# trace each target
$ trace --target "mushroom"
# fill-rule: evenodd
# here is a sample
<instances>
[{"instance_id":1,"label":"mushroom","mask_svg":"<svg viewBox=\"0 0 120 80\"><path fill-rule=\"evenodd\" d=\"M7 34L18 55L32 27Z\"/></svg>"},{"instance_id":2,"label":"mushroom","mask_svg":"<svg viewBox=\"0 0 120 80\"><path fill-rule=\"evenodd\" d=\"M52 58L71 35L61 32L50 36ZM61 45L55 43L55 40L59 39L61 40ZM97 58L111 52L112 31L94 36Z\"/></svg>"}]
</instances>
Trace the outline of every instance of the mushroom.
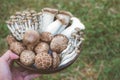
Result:
<instances>
[{"instance_id":1,"label":"mushroom","mask_svg":"<svg viewBox=\"0 0 120 80\"><path fill-rule=\"evenodd\" d=\"M27 50L25 50L21 53L20 58L21 63L25 65L25 66L29 66L33 64L35 59L35 53L33 51Z\"/></svg>"},{"instance_id":2,"label":"mushroom","mask_svg":"<svg viewBox=\"0 0 120 80\"><path fill-rule=\"evenodd\" d=\"M55 52L53 52L52 55L53 59L53 63L52 67L55 68L59 66L60 62L60 56Z\"/></svg>"},{"instance_id":3,"label":"mushroom","mask_svg":"<svg viewBox=\"0 0 120 80\"><path fill-rule=\"evenodd\" d=\"M6 39L6 40L8 44L9 45L14 42L16 42L16 40L12 35L8 35Z\"/></svg>"},{"instance_id":4,"label":"mushroom","mask_svg":"<svg viewBox=\"0 0 120 80\"><path fill-rule=\"evenodd\" d=\"M59 11L59 14L58 15L65 18L64 20L64 24L61 26L57 32L58 34L62 32L68 25L70 21L70 18L73 16L70 12L66 11Z\"/></svg>"},{"instance_id":5,"label":"mushroom","mask_svg":"<svg viewBox=\"0 0 120 80\"><path fill-rule=\"evenodd\" d=\"M49 32L54 35L57 34L59 29L61 28L61 30L63 25L68 25L70 16L71 14L67 12L62 12L56 16L56 20L47 26L45 30L43 31L45 32ZM65 29L65 26L64 27Z\"/></svg>"},{"instance_id":6,"label":"mushroom","mask_svg":"<svg viewBox=\"0 0 120 80\"><path fill-rule=\"evenodd\" d=\"M39 33L37 31L31 30L27 30L29 31L26 31L23 37L23 42L27 47L28 50L33 50L34 46L39 42Z\"/></svg>"},{"instance_id":7,"label":"mushroom","mask_svg":"<svg viewBox=\"0 0 120 80\"><path fill-rule=\"evenodd\" d=\"M55 35L55 36L52 40L50 44L50 46L51 50L56 51L54 52L61 53L65 48L66 50L67 44L68 46L68 41L69 41L67 37L66 36L61 34L59 34Z\"/></svg>"},{"instance_id":8,"label":"mushroom","mask_svg":"<svg viewBox=\"0 0 120 80\"><path fill-rule=\"evenodd\" d=\"M51 67L52 65L52 58L50 54L47 53L49 52L42 52L38 54L37 54L35 58L35 64L36 68L41 69L47 69Z\"/></svg>"},{"instance_id":9,"label":"mushroom","mask_svg":"<svg viewBox=\"0 0 120 80\"><path fill-rule=\"evenodd\" d=\"M54 36L49 32L42 32L40 35L40 40L45 42L50 43Z\"/></svg>"},{"instance_id":10,"label":"mushroom","mask_svg":"<svg viewBox=\"0 0 120 80\"><path fill-rule=\"evenodd\" d=\"M44 32L47 28L48 25L53 22L55 17L58 12L58 10L57 9L47 8L43 8L42 10L42 14L39 16L43 16L39 18L43 18L39 20L41 20L41 26L40 24L41 30L40 32Z\"/></svg>"},{"instance_id":11,"label":"mushroom","mask_svg":"<svg viewBox=\"0 0 120 80\"><path fill-rule=\"evenodd\" d=\"M35 48L35 52L38 54L44 51L48 52L49 48L49 45L48 44L44 42L40 42Z\"/></svg>"},{"instance_id":12,"label":"mushroom","mask_svg":"<svg viewBox=\"0 0 120 80\"><path fill-rule=\"evenodd\" d=\"M84 30L85 28L85 26L81 23L79 19L75 17L72 17L71 20L72 20L72 24L63 31L60 33L68 37L69 38L70 38L72 33L76 31L76 30L74 29L78 27L80 30Z\"/></svg>"},{"instance_id":13,"label":"mushroom","mask_svg":"<svg viewBox=\"0 0 120 80\"><path fill-rule=\"evenodd\" d=\"M23 50L25 50L25 46L20 42L12 42L10 45L10 50L11 50L18 55L20 55Z\"/></svg>"},{"instance_id":14,"label":"mushroom","mask_svg":"<svg viewBox=\"0 0 120 80\"><path fill-rule=\"evenodd\" d=\"M83 38L80 38L80 41L77 44L76 46L74 46L73 45L71 46L72 47L72 50L70 49L68 51L61 56L62 59L61 59L61 62L59 66L65 65L67 63L73 60L73 59L75 59L76 56L80 53L80 50L78 50L80 45L82 43L83 40ZM71 51L70 50L71 50ZM70 51L70 52L69 51Z\"/></svg>"}]
</instances>

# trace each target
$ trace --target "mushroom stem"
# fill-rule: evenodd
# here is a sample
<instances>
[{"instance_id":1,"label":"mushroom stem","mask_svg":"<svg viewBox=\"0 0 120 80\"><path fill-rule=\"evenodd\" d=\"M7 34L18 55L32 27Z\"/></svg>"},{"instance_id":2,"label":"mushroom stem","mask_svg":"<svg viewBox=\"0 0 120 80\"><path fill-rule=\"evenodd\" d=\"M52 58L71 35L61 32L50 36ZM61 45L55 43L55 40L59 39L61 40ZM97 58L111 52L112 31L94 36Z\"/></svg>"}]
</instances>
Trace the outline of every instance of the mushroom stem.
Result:
<instances>
[{"instance_id":1,"label":"mushroom stem","mask_svg":"<svg viewBox=\"0 0 120 80\"><path fill-rule=\"evenodd\" d=\"M58 31L58 34L62 32L64 30L66 30L64 29L68 26L66 25L62 25Z\"/></svg>"},{"instance_id":2,"label":"mushroom stem","mask_svg":"<svg viewBox=\"0 0 120 80\"><path fill-rule=\"evenodd\" d=\"M41 30L43 30L39 32L44 32L44 30L46 30L48 25L53 22L55 17L58 12L58 10L57 9L46 8L42 9L42 26L41 24L42 28Z\"/></svg>"},{"instance_id":3,"label":"mushroom stem","mask_svg":"<svg viewBox=\"0 0 120 80\"><path fill-rule=\"evenodd\" d=\"M35 23L35 28L33 29L38 30L40 28L38 27L39 25L37 21L37 20L33 23Z\"/></svg>"},{"instance_id":4,"label":"mushroom stem","mask_svg":"<svg viewBox=\"0 0 120 80\"><path fill-rule=\"evenodd\" d=\"M8 29L10 30L13 36L17 37L17 35L15 35L13 30L11 26L11 23L8 21L6 21Z\"/></svg>"},{"instance_id":5,"label":"mushroom stem","mask_svg":"<svg viewBox=\"0 0 120 80\"><path fill-rule=\"evenodd\" d=\"M22 20L22 21L21 25L24 30L25 28L25 30L29 28L27 22L27 20Z\"/></svg>"},{"instance_id":6,"label":"mushroom stem","mask_svg":"<svg viewBox=\"0 0 120 80\"><path fill-rule=\"evenodd\" d=\"M38 23L39 27L38 25L39 29L40 34L42 30L42 22L43 24L42 19L42 12L40 12L36 15L38 15Z\"/></svg>"},{"instance_id":7,"label":"mushroom stem","mask_svg":"<svg viewBox=\"0 0 120 80\"><path fill-rule=\"evenodd\" d=\"M14 37L15 35L16 39L21 40L21 38L18 32L19 31L14 28L16 27L14 23L15 22L10 22L10 26L9 24L8 27L11 31Z\"/></svg>"},{"instance_id":8,"label":"mushroom stem","mask_svg":"<svg viewBox=\"0 0 120 80\"><path fill-rule=\"evenodd\" d=\"M75 28L77 28L77 27L81 29L79 30L84 30L85 28L85 26L81 23L79 19L75 17L73 17L71 18L72 22L71 26L70 26L67 28L62 32L60 33L64 35L65 35L69 38L70 38L72 33L76 31Z\"/></svg>"},{"instance_id":9,"label":"mushroom stem","mask_svg":"<svg viewBox=\"0 0 120 80\"><path fill-rule=\"evenodd\" d=\"M21 27L21 36L23 40L23 36L25 28L22 22L19 22L19 26Z\"/></svg>"},{"instance_id":10,"label":"mushroom stem","mask_svg":"<svg viewBox=\"0 0 120 80\"><path fill-rule=\"evenodd\" d=\"M22 39L22 37L21 30L22 32L21 25L20 27L17 21L14 22L14 27L15 27L21 39Z\"/></svg>"},{"instance_id":11,"label":"mushroom stem","mask_svg":"<svg viewBox=\"0 0 120 80\"><path fill-rule=\"evenodd\" d=\"M49 32L54 35L55 35L62 24L59 20L57 20L55 21L49 25L48 26L45 31L45 32Z\"/></svg>"},{"instance_id":12,"label":"mushroom stem","mask_svg":"<svg viewBox=\"0 0 120 80\"><path fill-rule=\"evenodd\" d=\"M37 30L38 28L38 24L37 20L38 22L37 15L39 14L33 14L32 17L33 15L33 20L34 26L32 26L33 31L34 30Z\"/></svg>"},{"instance_id":13,"label":"mushroom stem","mask_svg":"<svg viewBox=\"0 0 120 80\"><path fill-rule=\"evenodd\" d=\"M31 17L27 17L27 21L29 28L27 29L32 30L32 25L31 27L32 19L31 21L32 18Z\"/></svg>"}]
</instances>

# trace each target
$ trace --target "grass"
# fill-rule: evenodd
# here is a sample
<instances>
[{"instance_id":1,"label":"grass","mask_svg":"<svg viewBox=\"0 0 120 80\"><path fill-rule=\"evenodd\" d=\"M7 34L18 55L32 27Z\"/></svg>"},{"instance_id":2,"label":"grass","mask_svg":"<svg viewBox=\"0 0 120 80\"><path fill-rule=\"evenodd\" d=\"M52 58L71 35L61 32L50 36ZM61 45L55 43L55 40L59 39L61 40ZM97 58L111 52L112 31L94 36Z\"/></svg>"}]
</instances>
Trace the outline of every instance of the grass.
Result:
<instances>
[{"instance_id":1,"label":"grass","mask_svg":"<svg viewBox=\"0 0 120 80\"><path fill-rule=\"evenodd\" d=\"M5 52L6 49L7 51L7 45L5 41L5 37L9 34L9 31L6 26L5 22L9 17L9 16L13 14L17 11L20 11L26 9L33 9L39 11L43 8L46 7L56 8L58 9L65 10L69 11L76 16L81 19L81 21L85 24L86 28L85 33L85 40L83 45L81 54L75 63L71 66L65 70L64 70L61 72L53 74L47 75L42 76L40 80L119 80L120 78L120 21L119 23L120 19L120 1L118 0L70 0L43 0L0 0L0 52L1 54ZM38 80L40 79L36 79L34 80Z\"/></svg>"}]
</instances>

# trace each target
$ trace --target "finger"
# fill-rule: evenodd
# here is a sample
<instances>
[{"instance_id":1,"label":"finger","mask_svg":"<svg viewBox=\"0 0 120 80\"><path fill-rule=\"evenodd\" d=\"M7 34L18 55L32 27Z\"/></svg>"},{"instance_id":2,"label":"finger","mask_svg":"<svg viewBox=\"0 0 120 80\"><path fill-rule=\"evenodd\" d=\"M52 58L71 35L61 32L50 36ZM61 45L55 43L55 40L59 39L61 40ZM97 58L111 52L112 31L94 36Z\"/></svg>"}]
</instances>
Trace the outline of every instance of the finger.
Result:
<instances>
[{"instance_id":1,"label":"finger","mask_svg":"<svg viewBox=\"0 0 120 80\"><path fill-rule=\"evenodd\" d=\"M32 80L33 79L41 76L41 74L32 74L27 76L23 79L26 80Z\"/></svg>"},{"instance_id":2,"label":"finger","mask_svg":"<svg viewBox=\"0 0 120 80\"><path fill-rule=\"evenodd\" d=\"M1 58L6 61L8 62L9 61L10 62L15 59L18 59L19 57L19 56L13 53L9 50L1 57Z\"/></svg>"}]
</instances>

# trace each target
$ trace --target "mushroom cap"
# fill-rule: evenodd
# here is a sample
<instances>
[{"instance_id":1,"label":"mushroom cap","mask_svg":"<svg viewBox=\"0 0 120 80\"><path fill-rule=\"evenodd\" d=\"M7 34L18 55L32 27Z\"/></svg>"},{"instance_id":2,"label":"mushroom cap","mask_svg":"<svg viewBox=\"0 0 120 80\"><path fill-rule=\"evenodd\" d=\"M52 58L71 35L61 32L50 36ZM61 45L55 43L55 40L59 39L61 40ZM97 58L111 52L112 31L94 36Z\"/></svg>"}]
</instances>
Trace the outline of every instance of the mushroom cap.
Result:
<instances>
[{"instance_id":1,"label":"mushroom cap","mask_svg":"<svg viewBox=\"0 0 120 80\"><path fill-rule=\"evenodd\" d=\"M9 45L14 42L16 42L16 40L12 35L8 35L6 39L6 40Z\"/></svg>"},{"instance_id":2,"label":"mushroom cap","mask_svg":"<svg viewBox=\"0 0 120 80\"><path fill-rule=\"evenodd\" d=\"M39 39L40 37L38 32L34 30L29 30L27 31L26 31L23 37L23 42L27 47L28 50L33 50L34 46L39 42Z\"/></svg>"},{"instance_id":3,"label":"mushroom cap","mask_svg":"<svg viewBox=\"0 0 120 80\"><path fill-rule=\"evenodd\" d=\"M71 17L73 17L72 13L71 13L68 11L61 10L60 12L59 10L59 14L62 14L67 15Z\"/></svg>"},{"instance_id":4,"label":"mushroom cap","mask_svg":"<svg viewBox=\"0 0 120 80\"><path fill-rule=\"evenodd\" d=\"M58 12L58 10L56 9L48 8L44 8L43 7L42 12L46 12L54 14L57 14Z\"/></svg>"},{"instance_id":5,"label":"mushroom cap","mask_svg":"<svg viewBox=\"0 0 120 80\"><path fill-rule=\"evenodd\" d=\"M69 41L67 37L66 36L61 34L57 34L52 40L50 44L50 46L51 50L52 50L58 53L62 52L63 50L67 48L68 42Z\"/></svg>"},{"instance_id":6,"label":"mushroom cap","mask_svg":"<svg viewBox=\"0 0 120 80\"><path fill-rule=\"evenodd\" d=\"M25 50L21 53L20 58L21 63L27 66L29 66L33 64L35 59L35 53L33 51L27 50Z\"/></svg>"},{"instance_id":7,"label":"mushroom cap","mask_svg":"<svg viewBox=\"0 0 120 80\"><path fill-rule=\"evenodd\" d=\"M54 68L58 67L58 66L60 63L60 56L55 52L52 53L53 57L53 63L52 67Z\"/></svg>"},{"instance_id":8,"label":"mushroom cap","mask_svg":"<svg viewBox=\"0 0 120 80\"><path fill-rule=\"evenodd\" d=\"M52 63L52 59L51 55L46 52L42 52L38 54L37 54L35 58L35 64L36 68L41 69L49 69L47 68L51 67Z\"/></svg>"},{"instance_id":9,"label":"mushroom cap","mask_svg":"<svg viewBox=\"0 0 120 80\"><path fill-rule=\"evenodd\" d=\"M50 43L53 38L53 35L49 32L43 32L40 34L40 38L42 41Z\"/></svg>"},{"instance_id":10,"label":"mushroom cap","mask_svg":"<svg viewBox=\"0 0 120 80\"><path fill-rule=\"evenodd\" d=\"M49 45L48 44L44 42L40 42L35 48L35 52L38 54L44 51L48 52L49 48Z\"/></svg>"},{"instance_id":11,"label":"mushroom cap","mask_svg":"<svg viewBox=\"0 0 120 80\"><path fill-rule=\"evenodd\" d=\"M20 55L23 50L25 50L25 46L20 42L12 42L10 45L10 50L17 54L18 55Z\"/></svg>"},{"instance_id":12,"label":"mushroom cap","mask_svg":"<svg viewBox=\"0 0 120 80\"><path fill-rule=\"evenodd\" d=\"M71 17L72 17L72 14L70 12L66 11L59 11L59 14L57 14L56 18L62 22L62 24L67 25L68 25L69 22Z\"/></svg>"}]
</instances>

